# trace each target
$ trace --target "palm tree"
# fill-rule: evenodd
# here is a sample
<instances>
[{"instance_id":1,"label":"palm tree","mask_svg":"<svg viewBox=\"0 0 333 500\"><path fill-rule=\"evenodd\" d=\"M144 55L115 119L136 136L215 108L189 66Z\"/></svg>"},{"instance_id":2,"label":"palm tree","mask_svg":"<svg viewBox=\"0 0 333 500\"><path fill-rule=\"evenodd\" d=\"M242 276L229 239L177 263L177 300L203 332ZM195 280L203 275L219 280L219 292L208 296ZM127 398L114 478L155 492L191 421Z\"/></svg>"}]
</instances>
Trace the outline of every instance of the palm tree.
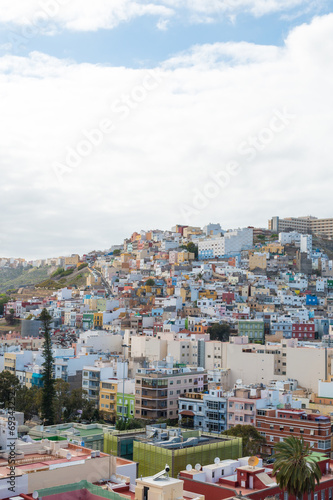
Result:
<instances>
[{"instance_id":1,"label":"palm tree","mask_svg":"<svg viewBox=\"0 0 333 500\"><path fill-rule=\"evenodd\" d=\"M298 439L291 435L283 441L275 445L275 460L273 469L273 473L280 488L287 491L289 495L293 495L299 500L301 500L304 494L314 490L317 482L318 485L322 474L318 463L317 458L312 455L312 449L309 444L305 444L303 438Z\"/></svg>"}]
</instances>

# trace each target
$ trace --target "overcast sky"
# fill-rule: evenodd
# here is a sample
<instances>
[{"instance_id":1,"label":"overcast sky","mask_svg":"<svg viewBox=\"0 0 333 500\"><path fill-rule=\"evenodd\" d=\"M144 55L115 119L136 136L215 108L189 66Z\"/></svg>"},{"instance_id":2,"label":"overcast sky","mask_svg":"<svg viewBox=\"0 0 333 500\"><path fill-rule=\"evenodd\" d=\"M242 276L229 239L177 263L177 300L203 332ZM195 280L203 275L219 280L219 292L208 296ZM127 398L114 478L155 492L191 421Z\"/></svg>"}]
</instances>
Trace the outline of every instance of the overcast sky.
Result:
<instances>
[{"instance_id":1,"label":"overcast sky","mask_svg":"<svg viewBox=\"0 0 333 500\"><path fill-rule=\"evenodd\" d=\"M120 242L135 230L160 228L167 229L178 223L204 226L207 222L220 222L225 229L250 225L265 227L271 215L333 217L332 194L333 10L326 1L286 0L38 0L2 0L0 14L0 150L1 160L0 197L0 257L48 257L105 248Z\"/></svg>"}]
</instances>

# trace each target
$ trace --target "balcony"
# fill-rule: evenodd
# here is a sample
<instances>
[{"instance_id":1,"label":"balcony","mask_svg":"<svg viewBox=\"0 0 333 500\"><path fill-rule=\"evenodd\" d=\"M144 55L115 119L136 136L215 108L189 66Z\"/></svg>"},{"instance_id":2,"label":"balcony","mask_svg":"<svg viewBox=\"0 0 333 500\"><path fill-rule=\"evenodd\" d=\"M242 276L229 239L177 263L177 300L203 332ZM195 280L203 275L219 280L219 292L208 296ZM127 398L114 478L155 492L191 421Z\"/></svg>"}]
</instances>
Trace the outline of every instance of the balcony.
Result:
<instances>
[{"instance_id":1,"label":"balcony","mask_svg":"<svg viewBox=\"0 0 333 500\"><path fill-rule=\"evenodd\" d=\"M142 382L142 387L145 388L153 390L164 390L168 388L168 383L167 383L163 385L156 385L148 384L144 382Z\"/></svg>"},{"instance_id":2,"label":"balcony","mask_svg":"<svg viewBox=\"0 0 333 500\"><path fill-rule=\"evenodd\" d=\"M163 405L160 403L159 405L158 401L148 401L142 400L141 404L141 408L144 409L163 410L167 410L167 405Z\"/></svg>"},{"instance_id":3,"label":"balcony","mask_svg":"<svg viewBox=\"0 0 333 500\"><path fill-rule=\"evenodd\" d=\"M155 390L156 389L149 390L145 389L147 390L142 390L142 397L146 398L147 399L166 399L168 398L167 391L164 392Z\"/></svg>"}]
</instances>

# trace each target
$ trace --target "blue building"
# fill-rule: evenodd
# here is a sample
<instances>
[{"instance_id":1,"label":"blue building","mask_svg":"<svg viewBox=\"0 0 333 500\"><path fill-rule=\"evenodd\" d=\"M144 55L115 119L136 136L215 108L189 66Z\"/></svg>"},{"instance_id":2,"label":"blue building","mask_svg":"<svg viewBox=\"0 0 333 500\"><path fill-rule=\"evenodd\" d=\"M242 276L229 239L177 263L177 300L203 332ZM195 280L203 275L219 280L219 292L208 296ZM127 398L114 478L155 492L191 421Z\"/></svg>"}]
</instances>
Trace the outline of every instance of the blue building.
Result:
<instances>
[{"instance_id":1,"label":"blue building","mask_svg":"<svg viewBox=\"0 0 333 500\"><path fill-rule=\"evenodd\" d=\"M306 294L306 305L309 306L315 306L319 305L319 301L317 296L308 294L307 296Z\"/></svg>"},{"instance_id":2,"label":"blue building","mask_svg":"<svg viewBox=\"0 0 333 500\"><path fill-rule=\"evenodd\" d=\"M227 399L223 395L223 391L219 389L215 389L203 394L187 394L183 397L180 397L178 401L178 412L179 426L182 427L196 429L200 429L205 432L218 433L224 432L227 428Z\"/></svg>"}]
</instances>

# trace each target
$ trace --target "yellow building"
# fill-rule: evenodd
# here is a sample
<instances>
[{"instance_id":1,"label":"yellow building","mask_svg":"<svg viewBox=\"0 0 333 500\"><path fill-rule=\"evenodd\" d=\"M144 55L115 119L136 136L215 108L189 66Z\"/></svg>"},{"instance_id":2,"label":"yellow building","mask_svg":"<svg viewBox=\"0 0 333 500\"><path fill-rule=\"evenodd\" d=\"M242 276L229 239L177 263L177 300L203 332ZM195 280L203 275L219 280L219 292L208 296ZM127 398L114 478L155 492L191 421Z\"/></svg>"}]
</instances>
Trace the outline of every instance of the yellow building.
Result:
<instances>
[{"instance_id":1,"label":"yellow building","mask_svg":"<svg viewBox=\"0 0 333 500\"><path fill-rule=\"evenodd\" d=\"M102 412L107 420L115 421L117 412L117 395L118 383L117 379L108 379L110 380L100 382L99 408L99 411Z\"/></svg>"},{"instance_id":2,"label":"yellow building","mask_svg":"<svg viewBox=\"0 0 333 500\"><path fill-rule=\"evenodd\" d=\"M122 253L121 256L121 263L125 263L129 262L130 259L132 259L132 255L129 253Z\"/></svg>"},{"instance_id":3,"label":"yellow building","mask_svg":"<svg viewBox=\"0 0 333 500\"><path fill-rule=\"evenodd\" d=\"M199 291L199 299L207 298L208 299L216 300L217 298L217 292L213 290L202 290L204 291Z\"/></svg>"},{"instance_id":4,"label":"yellow building","mask_svg":"<svg viewBox=\"0 0 333 500\"><path fill-rule=\"evenodd\" d=\"M86 286L91 286L100 285L101 283L101 278L98 276L95 277L93 274L89 274L86 279Z\"/></svg>"},{"instance_id":5,"label":"yellow building","mask_svg":"<svg viewBox=\"0 0 333 500\"><path fill-rule=\"evenodd\" d=\"M178 252L177 256L177 260L178 264L180 264L186 261L194 260L195 256L195 254L185 250L183 251Z\"/></svg>"},{"instance_id":6,"label":"yellow building","mask_svg":"<svg viewBox=\"0 0 333 500\"><path fill-rule=\"evenodd\" d=\"M182 301L185 302L191 299L191 291L189 287L187 286L185 286L181 288L180 293L181 298L182 296Z\"/></svg>"},{"instance_id":7,"label":"yellow building","mask_svg":"<svg viewBox=\"0 0 333 500\"><path fill-rule=\"evenodd\" d=\"M25 373L25 385L28 389L32 387L32 376L33 372L27 371Z\"/></svg>"},{"instance_id":8,"label":"yellow building","mask_svg":"<svg viewBox=\"0 0 333 500\"><path fill-rule=\"evenodd\" d=\"M256 268L265 270L266 268L267 270L267 258L266 253L253 253L253 254L249 256L249 269L252 270L256 269Z\"/></svg>"},{"instance_id":9,"label":"yellow building","mask_svg":"<svg viewBox=\"0 0 333 500\"><path fill-rule=\"evenodd\" d=\"M4 356L4 366L3 370L5 371L8 371L15 375L16 369L16 353L5 353Z\"/></svg>"},{"instance_id":10,"label":"yellow building","mask_svg":"<svg viewBox=\"0 0 333 500\"><path fill-rule=\"evenodd\" d=\"M78 265L79 261L79 255L75 254L70 257L65 257L65 266L71 266L76 267Z\"/></svg>"},{"instance_id":11,"label":"yellow building","mask_svg":"<svg viewBox=\"0 0 333 500\"><path fill-rule=\"evenodd\" d=\"M272 254L283 254L284 252L284 246L277 242L273 242L268 244L264 247L262 249L263 252L268 252Z\"/></svg>"},{"instance_id":12,"label":"yellow building","mask_svg":"<svg viewBox=\"0 0 333 500\"><path fill-rule=\"evenodd\" d=\"M94 315L94 327L102 327L103 325L103 313L101 312L95 312Z\"/></svg>"},{"instance_id":13,"label":"yellow building","mask_svg":"<svg viewBox=\"0 0 333 500\"><path fill-rule=\"evenodd\" d=\"M90 311L94 310L95 311L106 311L106 299L104 298L91 298L89 299L84 299L84 303L87 305L88 305Z\"/></svg>"},{"instance_id":14,"label":"yellow building","mask_svg":"<svg viewBox=\"0 0 333 500\"><path fill-rule=\"evenodd\" d=\"M187 238L192 235L201 235L202 233L202 229L199 227L193 227L189 226L185 228L184 227L183 234L184 238Z\"/></svg>"}]
</instances>

